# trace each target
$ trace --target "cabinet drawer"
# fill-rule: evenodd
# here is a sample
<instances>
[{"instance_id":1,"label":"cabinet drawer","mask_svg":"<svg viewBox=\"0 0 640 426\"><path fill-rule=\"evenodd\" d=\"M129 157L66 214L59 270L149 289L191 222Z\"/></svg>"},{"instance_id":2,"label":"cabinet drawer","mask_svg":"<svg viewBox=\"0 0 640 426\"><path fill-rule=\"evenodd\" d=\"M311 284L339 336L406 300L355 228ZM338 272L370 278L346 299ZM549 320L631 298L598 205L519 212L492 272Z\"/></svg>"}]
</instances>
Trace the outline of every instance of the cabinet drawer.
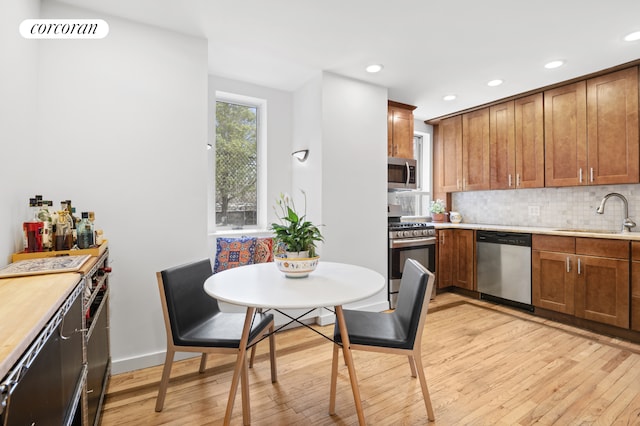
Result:
<instances>
[{"instance_id":1,"label":"cabinet drawer","mask_svg":"<svg viewBox=\"0 0 640 426\"><path fill-rule=\"evenodd\" d=\"M619 240L614 240L591 238L576 238L575 247L575 253L579 255L587 255L628 260L630 253L630 246L629 241Z\"/></svg>"},{"instance_id":2,"label":"cabinet drawer","mask_svg":"<svg viewBox=\"0 0 640 426\"><path fill-rule=\"evenodd\" d=\"M575 237L560 236L548 235L532 234L532 250L548 251L555 252L568 253L572 254L575 253Z\"/></svg>"}]
</instances>

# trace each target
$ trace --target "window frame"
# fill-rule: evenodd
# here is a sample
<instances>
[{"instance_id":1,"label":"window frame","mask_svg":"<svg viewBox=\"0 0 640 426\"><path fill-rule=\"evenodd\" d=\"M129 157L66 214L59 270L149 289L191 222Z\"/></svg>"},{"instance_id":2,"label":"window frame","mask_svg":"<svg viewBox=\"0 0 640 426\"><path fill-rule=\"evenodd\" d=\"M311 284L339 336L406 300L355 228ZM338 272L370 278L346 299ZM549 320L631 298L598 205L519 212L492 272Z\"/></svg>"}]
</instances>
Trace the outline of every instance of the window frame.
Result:
<instances>
[{"instance_id":1,"label":"window frame","mask_svg":"<svg viewBox=\"0 0 640 426\"><path fill-rule=\"evenodd\" d=\"M266 204L267 186L267 128L267 100L260 98L222 91L215 91L215 95L210 100L210 134L207 152L208 166L208 233L213 234L245 234L263 232L267 227L267 208ZM231 229L231 227L218 227L216 222L216 110L218 101L256 108L257 138L256 142L257 156L256 162L257 168L256 225L245 226L241 229Z\"/></svg>"}]
</instances>

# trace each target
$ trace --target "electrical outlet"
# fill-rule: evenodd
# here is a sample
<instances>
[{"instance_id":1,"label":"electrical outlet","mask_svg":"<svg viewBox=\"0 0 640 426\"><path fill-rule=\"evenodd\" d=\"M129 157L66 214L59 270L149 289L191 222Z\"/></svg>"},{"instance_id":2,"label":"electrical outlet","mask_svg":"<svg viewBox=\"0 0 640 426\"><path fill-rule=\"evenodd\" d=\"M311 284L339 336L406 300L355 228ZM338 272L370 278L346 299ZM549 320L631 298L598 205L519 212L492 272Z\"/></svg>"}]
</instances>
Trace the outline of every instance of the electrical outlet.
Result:
<instances>
[{"instance_id":1,"label":"electrical outlet","mask_svg":"<svg viewBox=\"0 0 640 426\"><path fill-rule=\"evenodd\" d=\"M538 206L528 206L528 212L530 216L540 216L540 207Z\"/></svg>"}]
</instances>

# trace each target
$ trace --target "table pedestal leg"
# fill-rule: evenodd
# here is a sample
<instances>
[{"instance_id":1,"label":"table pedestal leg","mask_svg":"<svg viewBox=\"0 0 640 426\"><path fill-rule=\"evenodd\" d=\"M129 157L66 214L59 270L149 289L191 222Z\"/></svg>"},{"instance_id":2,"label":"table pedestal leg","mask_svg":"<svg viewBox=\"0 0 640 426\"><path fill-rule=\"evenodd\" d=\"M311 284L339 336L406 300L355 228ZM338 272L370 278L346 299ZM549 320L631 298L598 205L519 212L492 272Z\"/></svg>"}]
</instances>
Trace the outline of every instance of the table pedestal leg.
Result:
<instances>
[{"instance_id":1,"label":"table pedestal leg","mask_svg":"<svg viewBox=\"0 0 640 426\"><path fill-rule=\"evenodd\" d=\"M359 424L364 425L366 424L364 416L358 384L350 346L350 342L343 313L342 306L335 306L336 319L339 327L342 343L343 356L348 370L356 408Z\"/></svg>"},{"instance_id":2,"label":"table pedestal leg","mask_svg":"<svg viewBox=\"0 0 640 426\"><path fill-rule=\"evenodd\" d=\"M238 385L242 374L242 382L248 386L243 386L243 397L243 417L245 426L250 424L250 408L248 384L248 375L246 365L246 350L250 333L252 318L255 312L255 308L248 306L246 314L244 326L234 370L229 397L225 413L224 424L229 426Z\"/></svg>"}]
</instances>

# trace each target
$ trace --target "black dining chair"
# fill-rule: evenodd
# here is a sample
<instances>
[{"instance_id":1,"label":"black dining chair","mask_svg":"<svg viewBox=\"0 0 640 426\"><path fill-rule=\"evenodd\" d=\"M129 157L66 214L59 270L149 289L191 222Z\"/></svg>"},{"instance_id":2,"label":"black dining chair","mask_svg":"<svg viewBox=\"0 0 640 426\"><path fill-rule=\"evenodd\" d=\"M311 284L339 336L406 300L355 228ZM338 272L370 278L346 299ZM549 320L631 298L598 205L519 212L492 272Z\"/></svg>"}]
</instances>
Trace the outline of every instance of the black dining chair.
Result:
<instances>
[{"instance_id":1,"label":"black dining chair","mask_svg":"<svg viewBox=\"0 0 640 426\"><path fill-rule=\"evenodd\" d=\"M205 372L208 353L217 353L238 354L246 314L221 312L218 301L206 293L203 287L205 280L213 274L210 260L206 259L157 272L157 277L165 323L167 338L167 352L155 408L157 412L162 411L175 352L202 352L199 372ZM277 382L277 376L275 355L274 318L270 313L257 313L252 323L248 346L253 345L268 332L269 336L271 373L272 382ZM244 399L248 381L247 368L242 369L242 394Z\"/></svg>"},{"instance_id":2,"label":"black dining chair","mask_svg":"<svg viewBox=\"0 0 640 426\"><path fill-rule=\"evenodd\" d=\"M394 354L407 355L413 378L418 377L420 382L429 420L434 422L435 418L429 394L422 362L421 347L422 334L435 279L435 275L413 259L406 259L399 289L397 308L391 312L372 312L352 310L343 310L351 350L361 350ZM338 358L340 346L342 341L339 328L336 323L334 334L334 346L332 366L330 397L330 413L334 413L337 381Z\"/></svg>"}]
</instances>

